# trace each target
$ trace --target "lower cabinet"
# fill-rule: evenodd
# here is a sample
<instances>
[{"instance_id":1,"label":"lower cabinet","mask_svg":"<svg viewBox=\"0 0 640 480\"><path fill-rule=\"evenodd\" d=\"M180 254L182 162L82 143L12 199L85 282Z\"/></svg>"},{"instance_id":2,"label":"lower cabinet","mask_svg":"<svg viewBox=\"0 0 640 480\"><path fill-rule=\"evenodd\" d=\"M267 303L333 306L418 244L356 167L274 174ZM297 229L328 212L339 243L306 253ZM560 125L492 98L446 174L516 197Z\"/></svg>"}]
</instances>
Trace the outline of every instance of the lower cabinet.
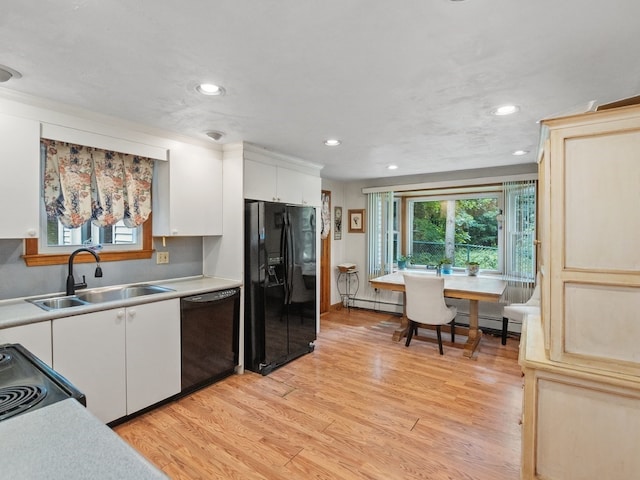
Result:
<instances>
[{"instance_id":1,"label":"lower cabinet","mask_svg":"<svg viewBox=\"0 0 640 480\"><path fill-rule=\"evenodd\" d=\"M0 345L7 343L19 343L24 347L49 366L52 367L52 344L51 321L44 321L42 322L0 329Z\"/></svg>"},{"instance_id":2,"label":"lower cabinet","mask_svg":"<svg viewBox=\"0 0 640 480\"><path fill-rule=\"evenodd\" d=\"M180 323L179 298L163 301L57 319L53 320L52 332L53 344L53 368L72 382L87 398L87 408L102 421L107 423L140 410L180 392Z\"/></svg>"},{"instance_id":3,"label":"lower cabinet","mask_svg":"<svg viewBox=\"0 0 640 480\"><path fill-rule=\"evenodd\" d=\"M544 350L543 332L539 317L527 317L520 360L524 375L522 450L522 479L571 480L625 480L638 477L640 470L640 458L637 453L640 442L640 383L637 378L627 375L610 375L596 369L576 368L548 360Z\"/></svg>"}]
</instances>

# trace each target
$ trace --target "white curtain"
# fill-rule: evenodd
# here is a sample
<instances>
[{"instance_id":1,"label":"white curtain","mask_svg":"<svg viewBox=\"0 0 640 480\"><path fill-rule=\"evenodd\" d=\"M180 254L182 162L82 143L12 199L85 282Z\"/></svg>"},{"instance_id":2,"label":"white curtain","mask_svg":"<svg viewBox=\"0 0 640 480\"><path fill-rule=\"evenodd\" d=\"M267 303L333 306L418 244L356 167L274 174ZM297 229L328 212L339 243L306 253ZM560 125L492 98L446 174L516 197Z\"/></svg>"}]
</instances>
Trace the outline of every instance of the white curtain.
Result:
<instances>
[{"instance_id":1,"label":"white curtain","mask_svg":"<svg viewBox=\"0 0 640 480\"><path fill-rule=\"evenodd\" d=\"M393 192L376 192L368 194L367 219L367 232L368 240L367 263L368 278L371 279L392 272L393 262L393 201L394 197Z\"/></svg>"},{"instance_id":2,"label":"white curtain","mask_svg":"<svg viewBox=\"0 0 640 480\"><path fill-rule=\"evenodd\" d=\"M529 299L535 286L536 268L536 249L534 244L536 228L536 180L529 181L505 182L503 186L505 201L505 209L503 217L503 226L505 234L505 244L506 258L504 274L508 284L504 297L505 301L509 303L523 303Z\"/></svg>"}]
</instances>

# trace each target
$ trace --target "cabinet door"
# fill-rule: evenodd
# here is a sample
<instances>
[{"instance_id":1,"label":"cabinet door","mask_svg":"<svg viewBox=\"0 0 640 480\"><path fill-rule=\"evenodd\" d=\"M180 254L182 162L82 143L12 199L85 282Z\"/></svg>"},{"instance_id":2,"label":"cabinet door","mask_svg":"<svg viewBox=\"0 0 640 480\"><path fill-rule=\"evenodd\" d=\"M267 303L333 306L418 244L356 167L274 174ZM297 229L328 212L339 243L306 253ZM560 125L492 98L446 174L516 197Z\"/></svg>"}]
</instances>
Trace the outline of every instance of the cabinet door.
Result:
<instances>
[{"instance_id":1,"label":"cabinet door","mask_svg":"<svg viewBox=\"0 0 640 480\"><path fill-rule=\"evenodd\" d=\"M65 377L87 396L87 409L103 422L107 423L126 415L125 336L125 309L115 309L53 320L53 368Z\"/></svg>"},{"instance_id":2,"label":"cabinet door","mask_svg":"<svg viewBox=\"0 0 640 480\"><path fill-rule=\"evenodd\" d=\"M321 179L320 177L304 174L301 179L302 191L302 204L308 206L321 207L322 205L321 196Z\"/></svg>"},{"instance_id":3,"label":"cabinet door","mask_svg":"<svg viewBox=\"0 0 640 480\"><path fill-rule=\"evenodd\" d=\"M281 202L299 205L303 204L303 190L305 183L305 174L288 168L278 167L277 170L277 190L278 196Z\"/></svg>"},{"instance_id":4,"label":"cabinet door","mask_svg":"<svg viewBox=\"0 0 640 480\"><path fill-rule=\"evenodd\" d=\"M640 230L640 217L633 211L640 201L638 153L640 149L640 108L636 106L559 120L550 124L550 149L548 175L549 229L545 234L550 238L548 287L549 303L543 301L543 317L549 321L549 350L551 360L612 372L640 376L640 328L637 320L640 307L640 252L637 247Z\"/></svg>"},{"instance_id":5,"label":"cabinet door","mask_svg":"<svg viewBox=\"0 0 640 480\"><path fill-rule=\"evenodd\" d=\"M34 238L38 236L39 227L40 175L40 149L39 145L40 127L37 121L0 114L0 168L2 172L0 176L0 204L7 206L11 204L11 208L3 208L2 221L0 225L0 238Z\"/></svg>"},{"instance_id":6,"label":"cabinet door","mask_svg":"<svg viewBox=\"0 0 640 480\"><path fill-rule=\"evenodd\" d=\"M197 146L180 143L170 150L169 162L159 162L156 169L154 204L154 224L153 228L155 236L205 236L222 234L222 160L214 151Z\"/></svg>"},{"instance_id":7,"label":"cabinet door","mask_svg":"<svg viewBox=\"0 0 640 480\"><path fill-rule=\"evenodd\" d=\"M181 387L180 321L179 298L164 301L129 307L127 311L126 336L127 382L127 414L133 413L178 393Z\"/></svg>"},{"instance_id":8,"label":"cabinet door","mask_svg":"<svg viewBox=\"0 0 640 480\"><path fill-rule=\"evenodd\" d=\"M321 206L321 178L293 170L288 168L278 167L278 173L277 184L278 196L281 202L309 206Z\"/></svg>"},{"instance_id":9,"label":"cabinet door","mask_svg":"<svg viewBox=\"0 0 640 480\"><path fill-rule=\"evenodd\" d=\"M279 200L277 192L277 167L267 164L244 159L244 198L258 200L278 202Z\"/></svg>"},{"instance_id":10,"label":"cabinet door","mask_svg":"<svg viewBox=\"0 0 640 480\"><path fill-rule=\"evenodd\" d=\"M1 329L0 332L0 344L9 343L19 343L45 363L52 367L52 350L51 321L42 322Z\"/></svg>"}]
</instances>

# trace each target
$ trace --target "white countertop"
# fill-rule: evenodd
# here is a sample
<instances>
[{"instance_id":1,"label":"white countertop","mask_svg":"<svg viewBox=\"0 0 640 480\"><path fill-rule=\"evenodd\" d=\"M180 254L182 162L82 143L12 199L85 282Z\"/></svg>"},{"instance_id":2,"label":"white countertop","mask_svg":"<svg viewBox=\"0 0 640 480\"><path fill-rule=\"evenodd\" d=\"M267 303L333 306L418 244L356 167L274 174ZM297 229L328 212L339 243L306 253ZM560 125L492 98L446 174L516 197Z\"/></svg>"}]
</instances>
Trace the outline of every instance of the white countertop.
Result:
<instances>
[{"instance_id":1,"label":"white countertop","mask_svg":"<svg viewBox=\"0 0 640 480\"><path fill-rule=\"evenodd\" d=\"M13 479L83 480L87 479L104 480L126 480L167 479L166 475L150 463L109 428L103 424L74 399L67 399L29 413L16 416L0 422L0 436L3 440L0 450L1 463L0 478Z\"/></svg>"},{"instance_id":2,"label":"white countertop","mask_svg":"<svg viewBox=\"0 0 640 480\"><path fill-rule=\"evenodd\" d=\"M31 297L24 297L0 301L0 329L10 327L75 315L121 307L170 299L241 286L242 282L234 280L216 277L197 276L199 277L192 277L144 282L135 282L135 284L146 284L166 287L175 291L154 294L121 300L46 311L25 300L55 295L44 294ZM58 295L63 296L64 292Z\"/></svg>"}]
</instances>

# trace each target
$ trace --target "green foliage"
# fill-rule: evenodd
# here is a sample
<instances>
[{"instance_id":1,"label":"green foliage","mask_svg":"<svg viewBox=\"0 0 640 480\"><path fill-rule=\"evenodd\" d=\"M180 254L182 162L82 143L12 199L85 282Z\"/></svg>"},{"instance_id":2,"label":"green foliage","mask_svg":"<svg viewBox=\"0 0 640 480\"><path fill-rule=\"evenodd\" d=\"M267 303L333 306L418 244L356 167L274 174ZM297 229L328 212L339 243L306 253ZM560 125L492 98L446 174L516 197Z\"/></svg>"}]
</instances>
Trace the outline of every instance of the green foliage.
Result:
<instances>
[{"instance_id":1,"label":"green foliage","mask_svg":"<svg viewBox=\"0 0 640 480\"><path fill-rule=\"evenodd\" d=\"M497 251L498 225L496 217L499 213L497 198L476 198L474 199L456 200L455 231L454 230L455 254L453 265L461 267L471 261L479 263L483 269L498 269ZM421 265L437 265L445 254L446 216L447 201L424 201L413 203L413 242L412 249L413 263Z\"/></svg>"}]
</instances>

